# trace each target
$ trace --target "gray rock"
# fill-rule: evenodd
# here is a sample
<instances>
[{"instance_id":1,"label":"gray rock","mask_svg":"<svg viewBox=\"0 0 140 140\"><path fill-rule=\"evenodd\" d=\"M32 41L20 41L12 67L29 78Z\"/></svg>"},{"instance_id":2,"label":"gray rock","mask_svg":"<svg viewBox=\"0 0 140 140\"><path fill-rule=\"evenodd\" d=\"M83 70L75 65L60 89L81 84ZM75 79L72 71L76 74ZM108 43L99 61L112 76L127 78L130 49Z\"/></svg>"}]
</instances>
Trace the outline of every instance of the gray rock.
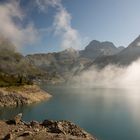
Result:
<instances>
[{"instance_id":1,"label":"gray rock","mask_svg":"<svg viewBox=\"0 0 140 140\"><path fill-rule=\"evenodd\" d=\"M32 127L39 127L40 126L39 122L35 121L31 121L30 124Z\"/></svg>"},{"instance_id":2,"label":"gray rock","mask_svg":"<svg viewBox=\"0 0 140 140\"><path fill-rule=\"evenodd\" d=\"M14 117L13 121L14 121L16 125L20 123L22 118L22 113L20 113Z\"/></svg>"},{"instance_id":3,"label":"gray rock","mask_svg":"<svg viewBox=\"0 0 140 140\"><path fill-rule=\"evenodd\" d=\"M36 122L38 121L33 121L27 124L25 123L21 123L20 124L22 115L20 114L13 118L15 118L16 125L10 124L4 121L1 121L0 119L0 131L1 129L3 130L1 134L0 132L0 139L3 139L3 136L5 140L33 140L31 139L38 140L98 140L92 136L81 128L71 122L67 121L60 121L46 120L41 123ZM15 131L12 131L13 130Z\"/></svg>"},{"instance_id":4,"label":"gray rock","mask_svg":"<svg viewBox=\"0 0 140 140\"><path fill-rule=\"evenodd\" d=\"M10 133L6 135L3 140L12 140L13 138L12 134Z\"/></svg>"}]
</instances>

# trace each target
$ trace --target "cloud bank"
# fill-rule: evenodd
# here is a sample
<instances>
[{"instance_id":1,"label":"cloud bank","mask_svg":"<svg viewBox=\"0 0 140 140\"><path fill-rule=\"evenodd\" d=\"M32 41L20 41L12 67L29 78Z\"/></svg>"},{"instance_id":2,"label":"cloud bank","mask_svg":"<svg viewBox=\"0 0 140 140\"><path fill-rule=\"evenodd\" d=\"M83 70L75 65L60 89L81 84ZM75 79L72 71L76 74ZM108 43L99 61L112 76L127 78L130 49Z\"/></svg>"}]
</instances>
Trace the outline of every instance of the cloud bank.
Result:
<instances>
[{"instance_id":1,"label":"cloud bank","mask_svg":"<svg viewBox=\"0 0 140 140\"><path fill-rule=\"evenodd\" d=\"M109 65L105 67L106 68L100 70L95 67L93 67L89 70L82 72L79 76L75 76L73 80L73 81L76 86L92 88L99 88L97 87L104 88L140 88L140 84L139 86L140 80L140 59L127 66L128 67L119 67L115 65Z\"/></svg>"},{"instance_id":2,"label":"cloud bank","mask_svg":"<svg viewBox=\"0 0 140 140\"><path fill-rule=\"evenodd\" d=\"M72 27L71 22L72 18L70 14L62 4L61 0L36 0L36 2L40 10L44 12L47 12L49 6L56 8L56 14L54 18L53 27L52 27L54 32L54 36L55 35L61 38L62 42L61 43L61 47L65 49L68 48L73 47L77 49L81 46L81 38L77 30Z\"/></svg>"},{"instance_id":3,"label":"cloud bank","mask_svg":"<svg viewBox=\"0 0 140 140\"><path fill-rule=\"evenodd\" d=\"M24 11L20 5L20 1L16 0L8 0L0 4L0 19L1 17L0 24L0 36L4 37L9 40L12 41L13 44L19 48L19 46L25 46L25 45L34 43L39 38L44 36L44 29L45 31L46 35L48 31L54 32L53 33L53 35L59 38L61 41L60 48L61 46L64 50L65 49L72 47L76 49L80 48L82 43L81 42L81 38L78 31L74 28L72 27L71 23L72 17L71 15L62 4L62 0L31 0L32 5L33 7L31 8L38 8L35 10L39 10L40 14L42 12L47 14L48 8L50 7L54 8L55 12L56 12L54 17L53 22L51 27L47 27L43 29L35 27L34 22L36 21L29 21L29 22L25 19L30 19L29 15L30 15L28 12ZM27 22L26 23L26 24L23 23Z\"/></svg>"},{"instance_id":4,"label":"cloud bank","mask_svg":"<svg viewBox=\"0 0 140 140\"><path fill-rule=\"evenodd\" d=\"M17 0L9 0L9 1L4 3L0 3L0 36L4 37L11 41L12 41L13 44L18 47L27 44L32 43L36 40L38 36L38 32L35 28L33 24L34 23L29 23L25 26L22 26L22 23L26 17L25 13L21 10L19 3Z\"/></svg>"}]
</instances>

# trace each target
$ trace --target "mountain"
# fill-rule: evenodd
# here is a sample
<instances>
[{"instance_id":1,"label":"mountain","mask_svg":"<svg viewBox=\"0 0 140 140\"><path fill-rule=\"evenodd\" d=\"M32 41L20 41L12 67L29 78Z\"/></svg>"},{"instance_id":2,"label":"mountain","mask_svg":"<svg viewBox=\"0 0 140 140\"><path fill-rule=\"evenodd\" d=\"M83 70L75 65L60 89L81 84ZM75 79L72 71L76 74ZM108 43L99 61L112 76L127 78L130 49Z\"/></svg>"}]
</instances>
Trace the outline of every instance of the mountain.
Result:
<instances>
[{"instance_id":1,"label":"mountain","mask_svg":"<svg viewBox=\"0 0 140 140\"><path fill-rule=\"evenodd\" d=\"M43 77L42 77L45 81L49 82L51 81L54 83L62 82L69 80L75 75L92 64L93 61L97 59L95 58L106 56L110 56L119 52L125 48L121 47L117 48L113 43L107 41L105 42L101 42L94 40L91 42L90 42L88 46L83 50L79 51L72 48L69 48L63 51L59 52L48 53L40 54L27 55L26 57L26 61L27 61L35 66L45 73Z\"/></svg>"},{"instance_id":2,"label":"mountain","mask_svg":"<svg viewBox=\"0 0 140 140\"><path fill-rule=\"evenodd\" d=\"M140 58L140 36L138 36L132 43L131 42L129 46L128 44L128 47L124 49L120 52L114 55L109 56L105 56L96 58L94 62L90 65L96 65L100 67L103 67L109 64L125 65L127 65L131 64L131 63L139 58Z\"/></svg>"},{"instance_id":3,"label":"mountain","mask_svg":"<svg viewBox=\"0 0 140 140\"><path fill-rule=\"evenodd\" d=\"M43 71L47 73L46 80L56 80L56 83L58 78L60 81L64 81L71 78L76 72L84 68L87 63L89 63L89 60L84 59L79 57L79 52L73 49L74 48L70 48L65 50L64 51L45 54L38 54L28 55L26 56L26 60L28 61Z\"/></svg>"},{"instance_id":4,"label":"mountain","mask_svg":"<svg viewBox=\"0 0 140 140\"><path fill-rule=\"evenodd\" d=\"M118 63L126 65L128 65L139 58L140 56L140 36L138 36L129 46L117 55L117 59Z\"/></svg>"},{"instance_id":5,"label":"mountain","mask_svg":"<svg viewBox=\"0 0 140 140\"><path fill-rule=\"evenodd\" d=\"M0 85L4 84L8 81L12 81L9 83L16 83L21 82L21 79L26 83L31 80L43 80L50 83L55 83L64 82L71 79L74 76L84 70L88 69L92 66L97 66L100 68L104 67L109 64L126 65L128 65L140 57L140 36L134 40L127 48L122 47L124 46L117 47L112 43L107 41L103 42L100 42L96 40L91 41L85 48L84 50L76 50L72 48L69 48L63 51L58 52L46 53L35 54L24 56L16 50L15 46L9 41L5 39L0 39Z\"/></svg>"},{"instance_id":6,"label":"mountain","mask_svg":"<svg viewBox=\"0 0 140 140\"><path fill-rule=\"evenodd\" d=\"M96 40L91 41L87 46L86 46L84 50L80 51L80 57L88 58L93 60L97 58L98 57L104 56L108 56L113 55L118 53L124 49L124 47L121 47L123 46L117 48L112 42L107 42L109 41L104 42L100 42Z\"/></svg>"}]
</instances>

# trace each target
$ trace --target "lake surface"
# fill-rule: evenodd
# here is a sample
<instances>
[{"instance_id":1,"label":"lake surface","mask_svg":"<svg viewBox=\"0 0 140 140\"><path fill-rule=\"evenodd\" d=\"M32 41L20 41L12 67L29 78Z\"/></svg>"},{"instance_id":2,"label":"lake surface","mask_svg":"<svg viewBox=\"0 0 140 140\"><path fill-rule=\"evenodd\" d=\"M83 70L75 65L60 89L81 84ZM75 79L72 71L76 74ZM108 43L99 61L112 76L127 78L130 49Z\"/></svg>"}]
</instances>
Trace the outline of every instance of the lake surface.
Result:
<instances>
[{"instance_id":1,"label":"lake surface","mask_svg":"<svg viewBox=\"0 0 140 140\"><path fill-rule=\"evenodd\" d=\"M6 119L10 118L16 114L22 112L23 114L23 118L25 121L36 120L40 121L46 119L65 120L69 120L77 124L84 129L90 133L94 135L100 140L140 140L140 90L136 90L130 89L129 90L123 89L111 89L95 88L91 89L83 88L78 88L63 86L41 86L46 90L54 96L48 101L37 104L15 108L3 108L5 109L0 108L0 119Z\"/></svg>"}]
</instances>

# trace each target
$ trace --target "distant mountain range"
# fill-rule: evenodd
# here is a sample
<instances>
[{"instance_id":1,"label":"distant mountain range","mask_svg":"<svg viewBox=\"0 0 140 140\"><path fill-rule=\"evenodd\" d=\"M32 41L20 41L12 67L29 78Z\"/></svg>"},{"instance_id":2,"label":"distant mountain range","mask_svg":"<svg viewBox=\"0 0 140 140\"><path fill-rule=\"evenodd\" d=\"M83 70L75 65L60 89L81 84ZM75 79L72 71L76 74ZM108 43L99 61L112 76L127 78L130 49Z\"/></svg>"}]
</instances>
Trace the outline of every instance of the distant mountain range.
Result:
<instances>
[{"instance_id":1,"label":"distant mountain range","mask_svg":"<svg viewBox=\"0 0 140 140\"><path fill-rule=\"evenodd\" d=\"M84 50L76 50L72 48L70 48L60 52L47 53L41 54L36 54L24 56L16 51L14 46L9 41L4 39L0 39L0 76L5 74L10 75L17 77L21 75L26 78L29 79L38 79L53 83L63 82L70 79L75 75L80 72L88 69L92 66L95 65L99 67L100 68L104 67L109 64L121 65L125 66L128 65L140 57L140 36L137 38L127 47L126 48L122 46L121 47L117 47L111 42L105 41L107 42L100 42L96 40L91 41L85 48Z\"/></svg>"},{"instance_id":2,"label":"distant mountain range","mask_svg":"<svg viewBox=\"0 0 140 140\"><path fill-rule=\"evenodd\" d=\"M61 52L44 54L35 54L26 56L26 59L33 64L38 67L42 70L47 71L49 75L58 76L56 77L61 77L61 80L64 81L71 78L77 73L81 71L92 64L97 58L105 56L110 56L118 53L124 49L124 47L116 47L113 43L109 42L98 42L100 41L93 40L86 46L84 50L75 50L72 48L67 49Z\"/></svg>"}]
</instances>

